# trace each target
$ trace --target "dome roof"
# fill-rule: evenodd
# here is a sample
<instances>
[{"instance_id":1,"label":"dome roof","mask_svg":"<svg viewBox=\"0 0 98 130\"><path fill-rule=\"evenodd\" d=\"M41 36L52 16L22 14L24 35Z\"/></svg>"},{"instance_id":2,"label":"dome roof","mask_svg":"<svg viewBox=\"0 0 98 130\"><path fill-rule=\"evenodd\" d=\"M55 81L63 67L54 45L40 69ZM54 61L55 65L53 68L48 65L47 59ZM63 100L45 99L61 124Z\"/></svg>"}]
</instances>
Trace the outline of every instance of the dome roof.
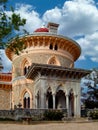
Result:
<instances>
[{"instance_id":1,"label":"dome roof","mask_svg":"<svg viewBox=\"0 0 98 130\"><path fill-rule=\"evenodd\" d=\"M37 29L33 32L49 32L49 29L44 27L42 27Z\"/></svg>"}]
</instances>

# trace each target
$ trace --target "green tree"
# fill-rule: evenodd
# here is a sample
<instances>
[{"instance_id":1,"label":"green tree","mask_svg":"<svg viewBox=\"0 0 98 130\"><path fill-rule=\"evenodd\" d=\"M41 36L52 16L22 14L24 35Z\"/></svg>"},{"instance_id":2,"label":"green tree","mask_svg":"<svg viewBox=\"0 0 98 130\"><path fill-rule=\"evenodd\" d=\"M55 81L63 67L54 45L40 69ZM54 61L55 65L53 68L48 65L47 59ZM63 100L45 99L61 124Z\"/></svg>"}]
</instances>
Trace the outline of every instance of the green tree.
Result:
<instances>
[{"instance_id":1,"label":"green tree","mask_svg":"<svg viewBox=\"0 0 98 130\"><path fill-rule=\"evenodd\" d=\"M20 27L25 25L26 23L26 19L21 18L20 15L21 14L16 14L13 8L14 7L10 7L10 10L12 14L10 15L12 16L8 16L6 10L7 10L6 6L6 2L9 0L0 0L0 6L1 4L0 9L0 48L5 48L5 46L9 46L10 40L14 38L12 37L14 37L15 44L12 44L10 47L10 49L16 53L17 54L19 54L19 50L20 51L22 50L24 46L23 45L23 41L20 41L19 39L19 35L16 35L15 32L16 31L20 32ZM26 30L22 30L25 32L26 32Z\"/></svg>"},{"instance_id":2,"label":"green tree","mask_svg":"<svg viewBox=\"0 0 98 130\"><path fill-rule=\"evenodd\" d=\"M87 80L88 81L84 83L88 88L86 96L85 103L86 108L98 108L98 70L94 69L93 69L92 73L86 77L85 77Z\"/></svg>"}]
</instances>

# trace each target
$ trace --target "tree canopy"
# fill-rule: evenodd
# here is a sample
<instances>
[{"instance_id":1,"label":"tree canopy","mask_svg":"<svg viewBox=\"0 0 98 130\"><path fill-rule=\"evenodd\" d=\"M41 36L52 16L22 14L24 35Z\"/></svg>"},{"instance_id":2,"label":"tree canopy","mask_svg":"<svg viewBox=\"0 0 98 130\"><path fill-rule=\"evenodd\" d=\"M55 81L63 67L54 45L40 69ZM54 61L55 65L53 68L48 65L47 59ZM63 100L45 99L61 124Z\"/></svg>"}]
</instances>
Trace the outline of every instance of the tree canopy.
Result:
<instances>
[{"instance_id":1,"label":"tree canopy","mask_svg":"<svg viewBox=\"0 0 98 130\"><path fill-rule=\"evenodd\" d=\"M90 109L94 108L98 108L98 70L97 69L93 69L92 72L92 73L85 77L86 81L85 80L84 85L88 87L87 91L85 96L87 97L84 99L84 103L86 108L92 108Z\"/></svg>"},{"instance_id":2,"label":"tree canopy","mask_svg":"<svg viewBox=\"0 0 98 130\"><path fill-rule=\"evenodd\" d=\"M25 25L26 23L26 19L20 17L20 14L16 14L12 6L10 6L11 15L10 16L8 15L6 9L7 11L6 2L9 0L0 0L0 5L1 3L0 10L0 48L5 48L6 45L10 45L7 43L11 43L9 41L14 37L15 42L16 44L14 45L13 45L9 48L13 50L11 51L13 51L17 54L19 54L19 51L22 50L23 44L24 43L19 41L21 40L19 40L19 35L17 35L16 36L15 31L19 31L18 32L20 31L20 27ZM24 30L22 31L26 32L26 30ZM19 42L21 43L19 44L18 44L16 43L19 43Z\"/></svg>"}]
</instances>

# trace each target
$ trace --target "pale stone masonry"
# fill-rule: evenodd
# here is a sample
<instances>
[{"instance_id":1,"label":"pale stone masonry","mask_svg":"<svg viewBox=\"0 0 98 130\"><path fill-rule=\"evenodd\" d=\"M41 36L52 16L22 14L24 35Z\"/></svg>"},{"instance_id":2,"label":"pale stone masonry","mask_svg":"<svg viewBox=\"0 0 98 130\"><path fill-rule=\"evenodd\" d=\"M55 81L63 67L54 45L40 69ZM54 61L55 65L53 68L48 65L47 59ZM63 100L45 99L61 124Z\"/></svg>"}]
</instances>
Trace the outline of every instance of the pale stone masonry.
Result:
<instances>
[{"instance_id":1,"label":"pale stone masonry","mask_svg":"<svg viewBox=\"0 0 98 130\"><path fill-rule=\"evenodd\" d=\"M5 89L1 89L0 87L0 110L6 110L4 109L9 110L11 106L10 105L10 91Z\"/></svg>"},{"instance_id":2,"label":"pale stone masonry","mask_svg":"<svg viewBox=\"0 0 98 130\"><path fill-rule=\"evenodd\" d=\"M11 108L11 97L12 95L11 96L12 88L12 82L11 84L12 77L11 73L2 73L1 71L0 76L0 110L10 110Z\"/></svg>"}]
</instances>

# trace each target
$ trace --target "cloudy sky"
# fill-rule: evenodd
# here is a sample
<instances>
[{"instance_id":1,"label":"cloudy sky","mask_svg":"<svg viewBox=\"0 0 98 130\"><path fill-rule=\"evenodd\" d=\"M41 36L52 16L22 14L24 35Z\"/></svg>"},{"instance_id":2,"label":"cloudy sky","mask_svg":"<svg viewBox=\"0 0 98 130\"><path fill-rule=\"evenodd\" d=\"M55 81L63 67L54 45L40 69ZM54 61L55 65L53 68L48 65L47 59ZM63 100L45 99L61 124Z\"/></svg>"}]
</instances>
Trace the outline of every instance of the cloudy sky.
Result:
<instances>
[{"instance_id":1,"label":"cloudy sky","mask_svg":"<svg viewBox=\"0 0 98 130\"><path fill-rule=\"evenodd\" d=\"M81 47L82 51L80 58L79 58L77 62L76 60L75 67L80 68L87 69L98 68L98 5L97 0L9 0L8 5L12 5L17 13L21 13L20 14L22 18L26 18L27 20L25 27L26 30L31 33L37 28L41 27L44 23L46 26L48 22L55 22L59 24L59 29L58 33L69 37L78 42ZM4 68L8 70L10 69L10 62L5 60L3 60L4 64L7 64L7 67Z\"/></svg>"}]
</instances>

